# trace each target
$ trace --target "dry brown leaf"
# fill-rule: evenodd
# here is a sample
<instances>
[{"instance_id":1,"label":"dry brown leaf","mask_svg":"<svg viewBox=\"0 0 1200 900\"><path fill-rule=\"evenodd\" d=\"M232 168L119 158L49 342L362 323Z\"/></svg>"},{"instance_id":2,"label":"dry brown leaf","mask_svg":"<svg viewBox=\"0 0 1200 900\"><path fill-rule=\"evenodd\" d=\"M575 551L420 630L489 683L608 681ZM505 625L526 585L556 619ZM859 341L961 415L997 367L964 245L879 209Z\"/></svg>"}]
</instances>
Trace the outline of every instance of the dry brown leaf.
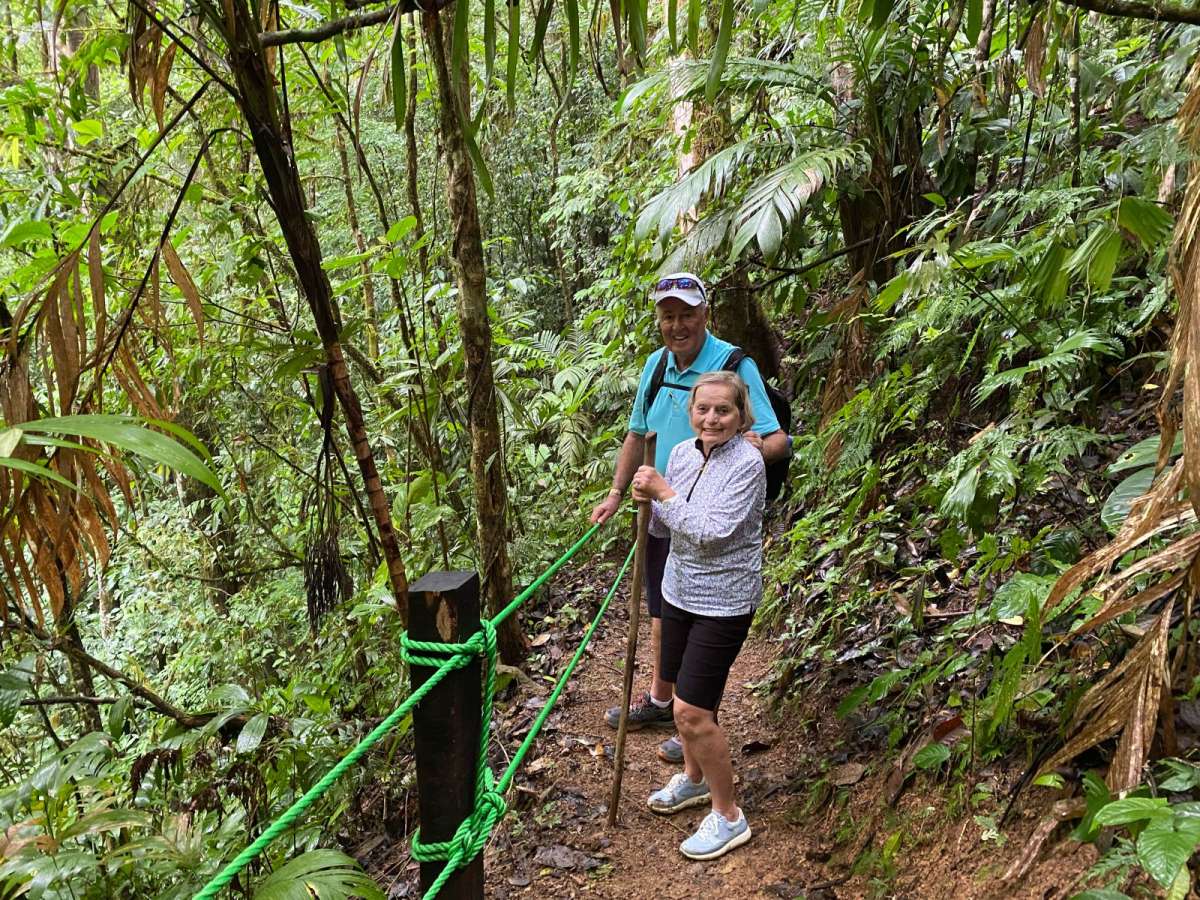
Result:
<instances>
[{"instance_id":1,"label":"dry brown leaf","mask_svg":"<svg viewBox=\"0 0 1200 900\"><path fill-rule=\"evenodd\" d=\"M172 279L185 299L197 328L199 344L203 347L204 341L204 311L200 295L190 274L180 259L171 242L167 239L162 246L162 255Z\"/></svg>"},{"instance_id":2,"label":"dry brown leaf","mask_svg":"<svg viewBox=\"0 0 1200 900\"><path fill-rule=\"evenodd\" d=\"M177 49L177 45L172 41L162 54L155 68L151 96L153 110L160 132L164 127L164 117L165 97L169 82L169 77ZM273 7L273 3L264 5Z\"/></svg>"},{"instance_id":3,"label":"dry brown leaf","mask_svg":"<svg viewBox=\"0 0 1200 900\"><path fill-rule=\"evenodd\" d=\"M1073 634L1077 635L1093 630L1127 613L1150 605L1178 588L1183 582L1186 572L1179 572L1160 584L1155 585L1124 599L1109 600Z\"/></svg>"},{"instance_id":4,"label":"dry brown leaf","mask_svg":"<svg viewBox=\"0 0 1200 900\"><path fill-rule=\"evenodd\" d=\"M1106 569L1126 553L1161 531L1164 511L1170 507L1178 493L1183 476L1183 464L1181 459L1169 473L1159 479L1148 493L1134 501L1124 525L1110 543L1093 552L1062 574L1055 583L1043 605L1043 613L1047 615L1061 604L1064 599L1095 575Z\"/></svg>"},{"instance_id":5,"label":"dry brown leaf","mask_svg":"<svg viewBox=\"0 0 1200 900\"><path fill-rule=\"evenodd\" d=\"M1038 13L1030 27L1024 50L1024 63L1027 82L1032 92L1039 98L1045 97L1046 84L1044 72L1046 57L1046 35L1044 17Z\"/></svg>"},{"instance_id":6,"label":"dry brown leaf","mask_svg":"<svg viewBox=\"0 0 1200 900\"><path fill-rule=\"evenodd\" d=\"M1141 559L1107 579L1094 589L1093 593L1103 597L1124 586L1133 579L1166 571L1176 570L1189 564L1200 549L1200 531L1179 539L1161 550Z\"/></svg>"},{"instance_id":7,"label":"dry brown leaf","mask_svg":"<svg viewBox=\"0 0 1200 900\"><path fill-rule=\"evenodd\" d=\"M1121 737L1107 779L1110 790L1115 793L1128 789L1139 783L1142 769L1148 756L1158 716L1162 690L1169 690L1169 675L1166 664L1167 646L1173 602L1168 602L1151 628L1122 661L1084 694L1075 711L1066 744L1042 765L1038 775L1048 773L1088 749L1119 733Z\"/></svg>"},{"instance_id":8,"label":"dry brown leaf","mask_svg":"<svg viewBox=\"0 0 1200 900\"><path fill-rule=\"evenodd\" d=\"M107 318L103 264L99 230L98 225L90 231L88 245L88 260L89 276L92 304L92 318L94 322L96 355L91 364L98 365L104 352Z\"/></svg>"}]
</instances>

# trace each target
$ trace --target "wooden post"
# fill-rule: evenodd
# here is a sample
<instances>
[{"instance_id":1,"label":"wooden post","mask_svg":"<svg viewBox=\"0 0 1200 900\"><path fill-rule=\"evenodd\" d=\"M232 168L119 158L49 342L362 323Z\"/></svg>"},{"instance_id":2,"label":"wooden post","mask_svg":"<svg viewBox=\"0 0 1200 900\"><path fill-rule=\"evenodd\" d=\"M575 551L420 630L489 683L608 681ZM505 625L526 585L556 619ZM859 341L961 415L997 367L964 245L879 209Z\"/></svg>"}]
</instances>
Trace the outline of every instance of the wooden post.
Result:
<instances>
[{"instance_id":1,"label":"wooden post","mask_svg":"<svg viewBox=\"0 0 1200 900\"><path fill-rule=\"evenodd\" d=\"M413 711L413 719L421 840L427 844L450 840L462 821L473 813L475 778L481 726L481 661L479 657L463 668L449 673ZM415 640L457 643L469 639L480 627L480 579L474 571L429 572L410 587L408 595L409 635ZM439 896L442 900L481 900L485 896L482 854L449 878ZM422 891L426 891L445 866L443 862L421 862L420 881ZM411 690L416 691L435 670L423 666L410 667Z\"/></svg>"},{"instance_id":2,"label":"wooden post","mask_svg":"<svg viewBox=\"0 0 1200 900\"><path fill-rule=\"evenodd\" d=\"M610 827L616 825L624 767L624 756L628 716L636 657L645 566L645 555L651 511L649 502L639 502L638 507L633 577L629 603L629 629L623 683L622 703L614 755L614 775L607 822ZM653 466L655 462L657 432L649 432L644 436L643 465Z\"/></svg>"}]
</instances>

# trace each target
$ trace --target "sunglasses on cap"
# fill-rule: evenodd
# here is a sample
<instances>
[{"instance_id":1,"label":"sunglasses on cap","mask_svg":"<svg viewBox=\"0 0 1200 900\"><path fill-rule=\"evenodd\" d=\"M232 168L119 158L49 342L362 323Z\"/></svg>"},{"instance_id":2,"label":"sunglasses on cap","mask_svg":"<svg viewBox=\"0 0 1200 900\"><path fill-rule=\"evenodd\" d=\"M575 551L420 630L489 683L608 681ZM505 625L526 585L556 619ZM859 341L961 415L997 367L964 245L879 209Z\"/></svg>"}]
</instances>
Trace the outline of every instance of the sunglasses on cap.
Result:
<instances>
[{"instance_id":1,"label":"sunglasses on cap","mask_svg":"<svg viewBox=\"0 0 1200 900\"><path fill-rule=\"evenodd\" d=\"M660 280L656 286L656 291L659 292L670 290L694 290L699 291L701 297L705 297L705 291L703 285L695 279L688 277L677 277L675 278L665 278Z\"/></svg>"}]
</instances>

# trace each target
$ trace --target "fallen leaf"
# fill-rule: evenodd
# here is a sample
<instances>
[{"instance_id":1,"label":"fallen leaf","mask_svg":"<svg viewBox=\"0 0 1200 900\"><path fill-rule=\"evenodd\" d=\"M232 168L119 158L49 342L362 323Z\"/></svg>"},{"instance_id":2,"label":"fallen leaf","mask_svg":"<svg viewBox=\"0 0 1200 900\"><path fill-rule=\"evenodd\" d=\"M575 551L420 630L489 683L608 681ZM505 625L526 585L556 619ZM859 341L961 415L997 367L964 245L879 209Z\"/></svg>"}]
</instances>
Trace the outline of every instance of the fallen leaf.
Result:
<instances>
[{"instance_id":1,"label":"fallen leaf","mask_svg":"<svg viewBox=\"0 0 1200 900\"><path fill-rule=\"evenodd\" d=\"M867 767L860 763L848 762L834 768L830 772L830 782L836 786L848 786L857 783L866 773Z\"/></svg>"},{"instance_id":2,"label":"fallen leaf","mask_svg":"<svg viewBox=\"0 0 1200 900\"><path fill-rule=\"evenodd\" d=\"M560 869L578 869L589 870L597 867L601 864L600 860L585 853L560 844L538 848L534 856L534 863Z\"/></svg>"},{"instance_id":3,"label":"fallen leaf","mask_svg":"<svg viewBox=\"0 0 1200 900\"><path fill-rule=\"evenodd\" d=\"M752 754L767 751L773 746L771 740L753 739L743 744L742 751L745 754Z\"/></svg>"}]
</instances>

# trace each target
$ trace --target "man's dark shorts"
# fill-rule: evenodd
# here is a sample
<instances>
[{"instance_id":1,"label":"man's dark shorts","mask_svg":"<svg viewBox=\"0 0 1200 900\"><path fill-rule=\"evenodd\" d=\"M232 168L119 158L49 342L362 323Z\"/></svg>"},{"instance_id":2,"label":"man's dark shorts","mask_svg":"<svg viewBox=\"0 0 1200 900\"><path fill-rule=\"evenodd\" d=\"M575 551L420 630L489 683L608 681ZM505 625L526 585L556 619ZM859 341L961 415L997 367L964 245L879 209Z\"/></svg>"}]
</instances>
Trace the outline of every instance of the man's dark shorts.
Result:
<instances>
[{"instance_id":1,"label":"man's dark shorts","mask_svg":"<svg viewBox=\"0 0 1200 900\"><path fill-rule=\"evenodd\" d=\"M665 567L669 553L670 545L670 537L660 538L649 534L646 546L645 569L645 593L649 615L653 618L661 618L663 604L662 589Z\"/></svg>"},{"instance_id":2,"label":"man's dark shorts","mask_svg":"<svg viewBox=\"0 0 1200 900\"><path fill-rule=\"evenodd\" d=\"M714 712L720 703L730 670L747 636L754 617L754 613L725 617L697 615L680 609L667 602L662 605L662 628L659 676L665 681L675 683L675 696L688 704Z\"/></svg>"}]
</instances>

